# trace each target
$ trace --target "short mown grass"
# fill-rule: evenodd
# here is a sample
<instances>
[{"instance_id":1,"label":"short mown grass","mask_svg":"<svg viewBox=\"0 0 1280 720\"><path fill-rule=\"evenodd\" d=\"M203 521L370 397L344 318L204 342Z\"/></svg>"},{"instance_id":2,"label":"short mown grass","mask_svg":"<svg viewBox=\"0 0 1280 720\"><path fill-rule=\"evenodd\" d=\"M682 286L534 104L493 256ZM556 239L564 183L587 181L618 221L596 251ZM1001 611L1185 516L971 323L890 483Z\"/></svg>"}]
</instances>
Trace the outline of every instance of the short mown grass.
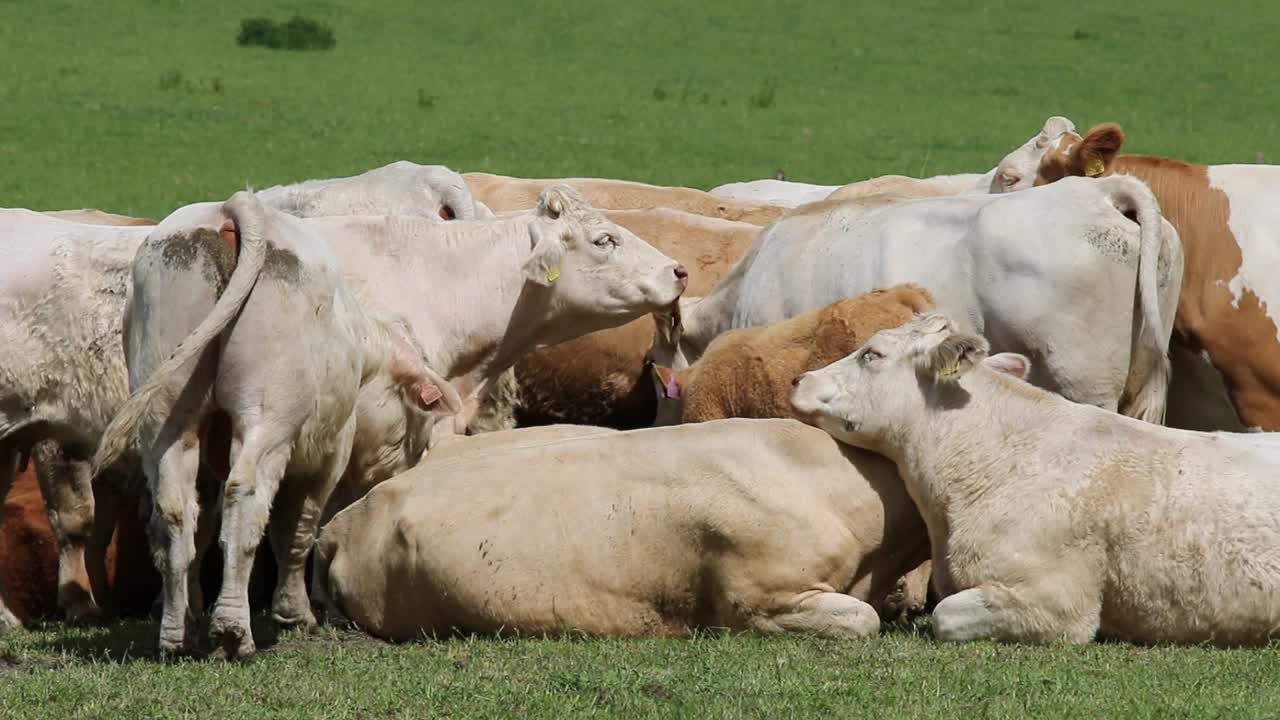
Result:
<instances>
[{"instance_id":1,"label":"short mown grass","mask_svg":"<svg viewBox=\"0 0 1280 720\"><path fill-rule=\"evenodd\" d=\"M162 665L153 659L155 625L138 622L71 631L54 625L0 638L0 717L73 719L106 717L385 718L492 717L564 718L574 716L760 718L818 717L949 718L1273 718L1280 714L1280 647L1257 650L1219 650L1207 648L1142 648L1121 644L1048 647L1026 647L988 643L944 644L930 640L925 627L893 630L878 638L850 643L803 637L780 638L706 635L689 640L469 639L388 645L352 632L324 629L313 634L286 633L253 660L233 665L192 659Z\"/></svg>"}]
</instances>

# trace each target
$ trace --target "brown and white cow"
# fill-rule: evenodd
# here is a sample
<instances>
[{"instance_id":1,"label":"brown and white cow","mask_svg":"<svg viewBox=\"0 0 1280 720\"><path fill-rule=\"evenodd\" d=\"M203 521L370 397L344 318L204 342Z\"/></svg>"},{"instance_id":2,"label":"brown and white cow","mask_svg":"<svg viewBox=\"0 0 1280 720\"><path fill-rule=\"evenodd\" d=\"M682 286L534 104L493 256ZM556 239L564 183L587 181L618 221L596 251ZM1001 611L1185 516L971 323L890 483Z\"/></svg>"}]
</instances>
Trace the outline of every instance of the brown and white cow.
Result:
<instances>
[{"instance_id":1,"label":"brown and white cow","mask_svg":"<svg viewBox=\"0 0 1280 720\"><path fill-rule=\"evenodd\" d=\"M1042 185L1069 176L1100 177L1127 175L1141 179L1152 189L1166 218L1176 227L1184 249L1185 265L1173 336L1181 351L1174 354L1175 378L1170 390L1168 424L1201 429L1244 429L1280 430L1280 271L1280 167L1264 165L1202 165L1159 157L1119 154L1125 135L1118 124L1105 122L1082 136L1070 131L1042 158L1035 184ZM1179 377L1192 373L1203 376L1206 369L1219 372L1240 423L1203 405L1188 406L1188 399L1179 392ZM1188 365L1197 362L1212 368Z\"/></svg>"}]
</instances>

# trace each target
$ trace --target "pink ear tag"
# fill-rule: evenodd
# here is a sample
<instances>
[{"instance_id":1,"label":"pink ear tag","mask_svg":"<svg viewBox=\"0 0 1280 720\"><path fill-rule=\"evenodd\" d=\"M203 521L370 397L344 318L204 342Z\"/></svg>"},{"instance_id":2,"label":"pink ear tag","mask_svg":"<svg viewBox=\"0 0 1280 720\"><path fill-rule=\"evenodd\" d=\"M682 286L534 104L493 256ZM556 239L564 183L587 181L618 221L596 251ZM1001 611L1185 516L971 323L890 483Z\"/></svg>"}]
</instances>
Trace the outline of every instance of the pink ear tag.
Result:
<instances>
[{"instance_id":1,"label":"pink ear tag","mask_svg":"<svg viewBox=\"0 0 1280 720\"><path fill-rule=\"evenodd\" d=\"M666 398L673 399L678 399L680 396L680 387L674 374L671 374L664 384L664 393Z\"/></svg>"},{"instance_id":2,"label":"pink ear tag","mask_svg":"<svg viewBox=\"0 0 1280 720\"><path fill-rule=\"evenodd\" d=\"M443 395L438 386L432 383L419 384L419 399L422 407L428 407L442 399Z\"/></svg>"}]
</instances>

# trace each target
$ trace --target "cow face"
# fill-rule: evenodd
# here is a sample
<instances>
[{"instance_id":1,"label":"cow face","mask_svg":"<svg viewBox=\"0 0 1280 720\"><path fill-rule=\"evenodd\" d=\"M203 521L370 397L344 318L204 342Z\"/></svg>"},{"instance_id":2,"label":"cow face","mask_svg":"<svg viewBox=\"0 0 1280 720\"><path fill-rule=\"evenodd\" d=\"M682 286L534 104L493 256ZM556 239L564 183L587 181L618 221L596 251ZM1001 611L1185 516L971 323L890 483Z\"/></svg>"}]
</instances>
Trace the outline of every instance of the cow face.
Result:
<instances>
[{"instance_id":1,"label":"cow face","mask_svg":"<svg viewBox=\"0 0 1280 720\"><path fill-rule=\"evenodd\" d=\"M1124 140L1123 129L1117 123L1105 123L1092 128L1082 137L1073 132L1065 134L1055 146L1043 156L1040 162L1034 184L1038 186L1054 182L1067 176L1092 177L1108 176L1113 172L1116 159Z\"/></svg>"},{"instance_id":2,"label":"cow face","mask_svg":"<svg viewBox=\"0 0 1280 720\"><path fill-rule=\"evenodd\" d=\"M987 358L988 344L982 337L955 331L945 316L930 312L900 327L878 331L868 342L851 355L820 370L800 374L793 383L792 404L801 418L849 444L892 455L889 449L902 446L905 429L912 423L922 421L931 410L946 406L955 394L955 383L974 366L985 361L998 370L1024 378L1030 365L1022 355L1004 354Z\"/></svg>"},{"instance_id":3,"label":"cow face","mask_svg":"<svg viewBox=\"0 0 1280 720\"><path fill-rule=\"evenodd\" d=\"M570 319L567 329L577 334L622 324L644 314L672 306L687 286L688 275L684 267L590 206L576 190L566 184L552 184L542 191L530 230L533 250L524 265L525 278L535 287L542 289L552 315Z\"/></svg>"},{"instance_id":4,"label":"cow face","mask_svg":"<svg viewBox=\"0 0 1280 720\"><path fill-rule=\"evenodd\" d=\"M1040 133L1004 157L997 167L990 189L991 193L1011 192L1032 187L1036 179L1040 163L1045 154L1057 147L1065 134L1075 135L1074 123L1065 117L1054 116L1047 119Z\"/></svg>"}]
</instances>

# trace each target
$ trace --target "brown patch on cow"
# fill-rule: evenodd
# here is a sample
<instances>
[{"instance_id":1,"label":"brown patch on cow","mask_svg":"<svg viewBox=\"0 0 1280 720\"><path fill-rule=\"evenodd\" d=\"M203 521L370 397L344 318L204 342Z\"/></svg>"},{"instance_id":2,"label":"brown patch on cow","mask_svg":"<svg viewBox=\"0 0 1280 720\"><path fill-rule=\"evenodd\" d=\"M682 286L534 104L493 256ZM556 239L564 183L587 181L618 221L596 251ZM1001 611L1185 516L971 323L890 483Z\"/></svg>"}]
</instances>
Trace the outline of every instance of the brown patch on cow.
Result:
<instances>
[{"instance_id":1,"label":"brown patch on cow","mask_svg":"<svg viewBox=\"0 0 1280 720\"><path fill-rule=\"evenodd\" d=\"M0 585L6 605L22 620L58 616L57 595L58 554L56 539L48 520L44 499L37 480L35 464L17 476L0 512ZM106 564L110 595L107 604L121 614L143 614L148 612L160 586L159 576L152 564L137 496L125 494L114 499L120 507L115 534L107 549ZM101 483L95 483L95 495L117 492Z\"/></svg>"},{"instance_id":2,"label":"brown patch on cow","mask_svg":"<svg viewBox=\"0 0 1280 720\"><path fill-rule=\"evenodd\" d=\"M162 261L169 267L176 270L189 270L199 261L202 275L209 284L221 292L225 287L235 266L235 255L224 242L220 233L210 228L197 228L188 232L178 232L159 239Z\"/></svg>"},{"instance_id":3,"label":"brown patch on cow","mask_svg":"<svg viewBox=\"0 0 1280 720\"><path fill-rule=\"evenodd\" d=\"M280 248L269 242L266 248L262 273L266 275L295 285L300 279L302 272L302 263L296 254L291 250Z\"/></svg>"},{"instance_id":4,"label":"brown patch on cow","mask_svg":"<svg viewBox=\"0 0 1280 720\"><path fill-rule=\"evenodd\" d=\"M1184 253L1184 276L1174 326L1175 338L1194 351L1205 350L1214 366L1220 371L1243 424L1269 430L1280 430L1280 346L1275 327L1255 293L1245 290L1238 303L1227 285L1240 270L1243 260L1240 248L1229 227L1230 201L1226 194L1210 186L1207 166L1164 158L1134 155L1115 155L1108 161L1104 151L1119 148L1115 132L1106 137L1097 126L1083 140L1097 133L1097 141L1084 150L1106 160L1106 174L1130 174L1150 186L1164 215L1179 233ZM1069 175L1083 176L1088 161L1072 159L1076 149L1057 150L1045 156L1035 184L1039 185Z\"/></svg>"},{"instance_id":5,"label":"brown patch on cow","mask_svg":"<svg viewBox=\"0 0 1280 720\"><path fill-rule=\"evenodd\" d=\"M824 307L769 326L732 330L714 339L701 359L682 374L683 422L697 422L734 417L768 418L773 417L796 417L790 402L792 380L801 373L821 368L847 356L868 340L876 331L901 325L933 306L933 297L918 285L906 284L843 299Z\"/></svg>"},{"instance_id":6,"label":"brown patch on cow","mask_svg":"<svg viewBox=\"0 0 1280 720\"><path fill-rule=\"evenodd\" d=\"M1083 137L1073 132L1064 133L1056 146L1045 153L1042 157L1034 185L1038 186L1053 182L1067 176L1100 177L1112 174L1124 139L1122 127L1115 123L1104 123L1091 128Z\"/></svg>"},{"instance_id":7,"label":"brown patch on cow","mask_svg":"<svg viewBox=\"0 0 1280 720\"><path fill-rule=\"evenodd\" d=\"M644 359L652 343L655 327L651 315L619 327L594 333L526 355L514 368L521 393L516 415L518 426L566 423L594 425L624 429L647 427L653 424L658 407ZM606 211L607 218L624 227L691 270L686 295L699 297L713 288L756 238L760 229L754 225L723 221L665 208Z\"/></svg>"}]
</instances>

